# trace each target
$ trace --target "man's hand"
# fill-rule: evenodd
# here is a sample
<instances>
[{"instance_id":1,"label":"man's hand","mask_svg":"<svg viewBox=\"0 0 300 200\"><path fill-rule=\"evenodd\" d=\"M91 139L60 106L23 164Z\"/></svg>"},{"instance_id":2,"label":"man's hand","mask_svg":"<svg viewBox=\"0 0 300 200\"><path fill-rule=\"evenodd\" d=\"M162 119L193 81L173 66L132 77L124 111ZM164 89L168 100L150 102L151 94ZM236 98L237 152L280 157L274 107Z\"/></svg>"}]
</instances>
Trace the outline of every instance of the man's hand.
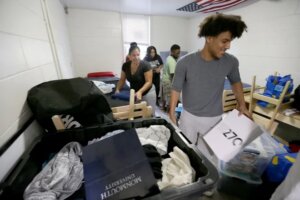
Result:
<instances>
[{"instance_id":1,"label":"man's hand","mask_svg":"<svg viewBox=\"0 0 300 200\"><path fill-rule=\"evenodd\" d=\"M170 110L169 113L169 117L172 122L176 125L177 125L177 122L175 112Z\"/></svg>"},{"instance_id":2,"label":"man's hand","mask_svg":"<svg viewBox=\"0 0 300 200\"><path fill-rule=\"evenodd\" d=\"M178 102L179 96L180 96L180 92L178 92L174 90L171 91L171 96L169 108L169 117L172 122L176 125L177 125L176 120L177 122L176 118L175 113L175 108Z\"/></svg>"},{"instance_id":3,"label":"man's hand","mask_svg":"<svg viewBox=\"0 0 300 200\"><path fill-rule=\"evenodd\" d=\"M239 115L245 114L243 115L245 115L252 120L253 120L251 115L247 108L245 107L247 106L239 106L241 107L237 107L238 112L239 110Z\"/></svg>"}]
</instances>

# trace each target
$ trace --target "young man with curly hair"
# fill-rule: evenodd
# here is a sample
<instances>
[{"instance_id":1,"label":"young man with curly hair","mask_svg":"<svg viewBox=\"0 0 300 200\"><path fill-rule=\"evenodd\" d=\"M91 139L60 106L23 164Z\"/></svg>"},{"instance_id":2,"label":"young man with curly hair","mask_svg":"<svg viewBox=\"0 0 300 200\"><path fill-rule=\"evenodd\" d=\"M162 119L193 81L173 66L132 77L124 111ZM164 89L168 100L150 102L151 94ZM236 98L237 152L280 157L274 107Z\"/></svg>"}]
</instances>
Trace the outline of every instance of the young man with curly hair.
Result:
<instances>
[{"instance_id":1,"label":"young man with curly hair","mask_svg":"<svg viewBox=\"0 0 300 200\"><path fill-rule=\"evenodd\" d=\"M206 38L204 46L201 50L189 54L181 58L177 63L172 86L169 117L176 124L175 110L181 91L182 93L183 111L180 118L180 128L189 140L198 147L203 154L209 159L210 155L202 138L204 134L218 122L220 121L223 113L222 101L222 97L225 78L229 80L238 104L237 108L241 114L250 115L246 107L243 94L243 88L239 72L239 63L236 57L226 52L230 47L232 40L240 37L247 28L246 24L242 21L240 16L219 14L214 14L204 19L200 26L198 36Z\"/></svg>"}]
</instances>

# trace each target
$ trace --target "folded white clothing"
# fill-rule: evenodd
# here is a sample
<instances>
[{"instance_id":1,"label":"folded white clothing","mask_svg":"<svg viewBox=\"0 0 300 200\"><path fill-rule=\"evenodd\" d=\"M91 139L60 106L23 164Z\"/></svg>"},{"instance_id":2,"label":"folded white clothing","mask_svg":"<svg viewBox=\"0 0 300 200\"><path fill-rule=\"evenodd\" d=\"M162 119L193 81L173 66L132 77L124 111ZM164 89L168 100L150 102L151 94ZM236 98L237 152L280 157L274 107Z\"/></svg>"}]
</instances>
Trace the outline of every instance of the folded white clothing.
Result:
<instances>
[{"instance_id":1,"label":"folded white clothing","mask_svg":"<svg viewBox=\"0 0 300 200\"><path fill-rule=\"evenodd\" d=\"M160 190L161 190L168 187L173 187L180 186L192 183L194 181L195 177L195 171L192 167L190 163L190 161L187 155L181 150L177 147L176 146L172 149L174 151L169 153L170 158L164 159L162 162L162 170L163 176L161 181L158 181L158 185Z\"/></svg>"},{"instance_id":2,"label":"folded white clothing","mask_svg":"<svg viewBox=\"0 0 300 200\"><path fill-rule=\"evenodd\" d=\"M106 84L106 83L101 81L97 81L93 80L92 82L100 89L102 93L107 94L112 92L113 88L115 88L115 85L113 84Z\"/></svg>"}]
</instances>

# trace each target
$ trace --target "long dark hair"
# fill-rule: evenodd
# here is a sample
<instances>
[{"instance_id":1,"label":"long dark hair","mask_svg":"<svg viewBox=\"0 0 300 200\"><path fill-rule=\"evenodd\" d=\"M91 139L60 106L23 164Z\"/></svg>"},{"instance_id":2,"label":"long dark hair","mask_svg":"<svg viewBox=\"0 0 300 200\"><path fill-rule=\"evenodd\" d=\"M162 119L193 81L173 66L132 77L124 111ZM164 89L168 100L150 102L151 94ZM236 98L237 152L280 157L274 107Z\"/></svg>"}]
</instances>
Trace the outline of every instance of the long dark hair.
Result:
<instances>
[{"instance_id":1,"label":"long dark hair","mask_svg":"<svg viewBox=\"0 0 300 200\"><path fill-rule=\"evenodd\" d=\"M155 47L153 46L149 46L147 49L147 56L150 56L151 54L152 48L155 52L155 57L157 55L157 51Z\"/></svg>"}]
</instances>

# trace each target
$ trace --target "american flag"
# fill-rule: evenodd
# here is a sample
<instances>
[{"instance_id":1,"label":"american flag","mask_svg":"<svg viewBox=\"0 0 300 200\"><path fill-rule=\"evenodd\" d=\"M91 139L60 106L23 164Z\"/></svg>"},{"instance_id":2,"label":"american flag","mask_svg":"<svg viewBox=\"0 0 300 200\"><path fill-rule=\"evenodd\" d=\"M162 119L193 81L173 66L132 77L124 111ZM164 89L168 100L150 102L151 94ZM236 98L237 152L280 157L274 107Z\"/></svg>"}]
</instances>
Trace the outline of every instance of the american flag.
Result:
<instances>
[{"instance_id":1,"label":"american flag","mask_svg":"<svg viewBox=\"0 0 300 200\"><path fill-rule=\"evenodd\" d=\"M239 4L248 0L197 0L193 2L182 7L177 9L178 11L193 12L201 12L205 13L214 12L230 8Z\"/></svg>"}]
</instances>

